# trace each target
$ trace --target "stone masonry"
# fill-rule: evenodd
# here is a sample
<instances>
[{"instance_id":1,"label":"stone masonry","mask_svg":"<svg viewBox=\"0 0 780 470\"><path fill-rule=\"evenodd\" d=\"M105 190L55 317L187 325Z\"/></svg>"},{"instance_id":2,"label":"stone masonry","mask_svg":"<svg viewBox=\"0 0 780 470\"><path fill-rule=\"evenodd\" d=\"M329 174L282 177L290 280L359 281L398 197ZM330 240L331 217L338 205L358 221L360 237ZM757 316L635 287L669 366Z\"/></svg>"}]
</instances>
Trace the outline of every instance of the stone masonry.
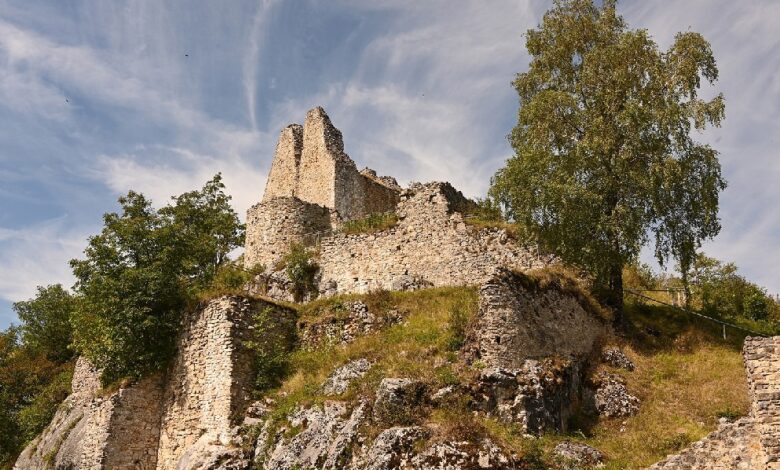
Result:
<instances>
[{"instance_id":1,"label":"stone masonry","mask_svg":"<svg viewBox=\"0 0 780 470\"><path fill-rule=\"evenodd\" d=\"M101 470L106 469L145 469L205 468L207 462L235 450L235 432L242 419L254 385L253 351L247 350L246 341L251 339L263 351L280 351L292 348L296 318L294 311L268 302L236 296L225 296L211 301L184 318L177 354L167 375L154 375L110 393L100 391L99 373L83 359L79 359L74 374L71 394L65 401L48 427L20 456L14 468L19 470L56 468Z\"/></svg>"},{"instance_id":2,"label":"stone masonry","mask_svg":"<svg viewBox=\"0 0 780 470\"><path fill-rule=\"evenodd\" d=\"M654 470L669 469L730 469L763 470L780 469L780 447L779 443L780 421L780 335L771 338L751 337L746 338L743 347L743 353L747 374L749 396L751 400L751 410L748 416L733 422L722 423L719 429L677 454L672 455L650 467Z\"/></svg>"},{"instance_id":3,"label":"stone masonry","mask_svg":"<svg viewBox=\"0 0 780 470\"><path fill-rule=\"evenodd\" d=\"M308 111L303 127L293 124L282 131L266 186L263 202L281 196L291 196L307 202L336 210L344 221L359 218L372 213L392 210L398 199L398 188L393 186L394 181L377 177L371 170L359 172L354 163L345 153L341 132L333 126L325 111L320 106Z\"/></svg>"},{"instance_id":4,"label":"stone masonry","mask_svg":"<svg viewBox=\"0 0 780 470\"><path fill-rule=\"evenodd\" d=\"M464 213L475 204L447 183L415 184L403 191L392 178L378 176L370 168L358 172L354 163L344 152L341 134L320 107L308 111L304 126L292 124L282 131L262 201L248 210L245 258L247 266L264 265L267 273L276 270L278 263L294 243L317 247L318 279L318 294L362 293L377 289L406 290L424 286L477 285L489 279L500 266L521 270L543 267L553 260L513 241L503 229L480 229L467 225ZM338 231L342 222L372 214L394 211L399 219L397 225L377 233L348 235ZM284 279L271 279L272 288L260 291L277 298L290 300L287 289L272 286L284 284Z\"/></svg>"},{"instance_id":5,"label":"stone masonry","mask_svg":"<svg viewBox=\"0 0 780 470\"><path fill-rule=\"evenodd\" d=\"M476 285L486 281L502 266L523 270L543 267L550 261L511 239L504 230L487 228L480 230L465 223L462 210L471 203L448 183L431 183L415 186L403 192L396 210L399 221L396 226L378 233L349 235L338 233L320 240L318 263L321 269L320 293L324 295L355 292L363 293L378 289L403 290L426 286Z\"/></svg>"},{"instance_id":6,"label":"stone masonry","mask_svg":"<svg viewBox=\"0 0 780 470\"><path fill-rule=\"evenodd\" d=\"M554 356L579 359L588 356L601 339L608 334L609 328L605 322L583 308L574 296L562 293L554 287L537 291L532 289L520 278L524 275L504 270L481 287L478 312L466 346L467 351L475 360L479 359L488 366L511 370L523 367L527 359L538 359Z\"/></svg>"},{"instance_id":7,"label":"stone masonry","mask_svg":"<svg viewBox=\"0 0 780 470\"><path fill-rule=\"evenodd\" d=\"M73 377L72 393L60 408L52 421L39 437L25 449L15 464L15 469L31 469L70 468L95 470L100 469L155 469L156 463L162 392L162 382L159 375L150 377L130 386L121 387L115 392L105 395L97 394L99 387L98 372L83 359L79 359Z\"/></svg>"},{"instance_id":8,"label":"stone masonry","mask_svg":"<svg viewBox=\"0 0 780 470\"><path fill-rule=\"evenodd\" d=\"M245 347L245 342L253 339L253 313L265 309L274 317L262 334L269 338L286 338L295 324L295 317L292 311L274 305L235 296L226 296L212 301L186 320L179 344L179 352L170 371L163 404L162 427L158 452L158 469L176 469L185 455L189 463L209 456L193 456L191 449L210 449L208 444L217 443L223 446L229 446L234 435L233 430L240 421L250 400L253 386L253 373L252 352ZM271 341L268 346L281 350L284 346Z\"/></svg>"}]
</instances>

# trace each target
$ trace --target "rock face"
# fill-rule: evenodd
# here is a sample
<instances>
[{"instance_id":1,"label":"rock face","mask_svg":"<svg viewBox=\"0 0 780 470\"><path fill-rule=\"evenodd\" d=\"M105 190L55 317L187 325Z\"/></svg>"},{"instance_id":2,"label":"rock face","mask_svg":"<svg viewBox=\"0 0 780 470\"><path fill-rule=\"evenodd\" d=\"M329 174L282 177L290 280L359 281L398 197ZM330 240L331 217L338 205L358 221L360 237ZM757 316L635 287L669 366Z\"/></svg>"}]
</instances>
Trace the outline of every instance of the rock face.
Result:
<instances>
[{"instance_id":1,"label":"rock face","mask_svg":"<svg viewBox=\"0 0 780 470\"><path fill-rule=\"evenodd\" d=\"M500 265L523 269L543 266L551 260L513 242L501 229L475 229L465 225L463 212L474 205L448 183L417 184L402 192L393 179L378 177L370 170L357 171L354 162L344 153L341 135L321 108L315 108L308 113L299 139L300 127L291 126L283 130L262 202L248 210L245 258L247 266L261 264L271 271L293 243L318 246L319 294L362 293L377 289L406 290L427 286L478 284L484 282ZM378 233L348 235L337 232L341 223L371 214L395 211L399 220L397 226ZM290 300L289 293L266 283L264 293L285 300Z\"/></svg>"},{"instance_id":2,"label":"rock face","mask_svg":"<svg viewBox=\"0 0 780 470\"><path fill-rule=\"evenodd\" d=\"M538 434L545 431L565 431L568 419L581 403L581 377L583 372L579 363L572 361L550 360L545 361L527 360L521 369L509 370L495 368L484 370L481 374L473 392L477 409L496 416L505 422L517 423L525 434Z\"/></svg>"},{"instance_id":3,"label":"rock face","mask_svg":"<svg viewBox=\"0 0 780 470\"><path fill-rule=\"evenodd\" d=\"M365 359L357 359L335 370L328 378L321 388L322 393L329 395L336 395L343 394L353 380L363 377L371 367L371 363Z\"/></svg>"},{"instance_id":4,"label":"rock face","mask_svg":"<svg viewBox=\"0 0 780 470\"><path fill-rule=\"evenodd\" d=\"M731 423L723 422L717 430L676 455L672 455L650 467L655 470L666 469L780 469L780 448L778 444L780 437L780 400L780 335L771 338L747 337L743 346L743 355L747 371L749 394L751 401L751 410L748 416Z\"/></svg>"}]
</instances>

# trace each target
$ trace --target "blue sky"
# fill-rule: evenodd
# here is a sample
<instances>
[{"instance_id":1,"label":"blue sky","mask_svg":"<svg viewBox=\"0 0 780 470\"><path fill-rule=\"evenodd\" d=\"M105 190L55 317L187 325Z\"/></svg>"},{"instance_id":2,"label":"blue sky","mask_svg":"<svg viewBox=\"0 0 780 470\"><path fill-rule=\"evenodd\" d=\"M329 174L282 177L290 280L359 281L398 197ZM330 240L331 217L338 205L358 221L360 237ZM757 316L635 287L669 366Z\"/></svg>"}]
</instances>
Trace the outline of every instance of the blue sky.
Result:
<instances>
[{"instance_id":1,"label":"blue sky","mask_svg":"<svg viewBox=\"0 0 780 470\"><path fill-rule=\"evenodd\" d=\"M472 197L485 194L490 177L512 153L505 139L514 122L518 100L508 83L528 65L522 34L537 23L551 2L508 0L408 0L174 1L0 0L0 328L15 320L9 303L32 296L36 285L73 282L66 262L82 252L87 236L100 230L102 213L115 209L116 198L131 188L143 192L162 205L171 195L196 188L220 170L240 214L260 198L279 129L291 122L300 122L308 108L322 104L345 136L346 150L360 166L369 166L400 181L448 180ZM716 89L725 93L727 106L725 125L697 137L718 147L729 187L722 196L723 232L704 248L709 254L738 263L744 274L775 292L780 292L780 157L780 2L772 0L622 0L620 10L633 27L647 28L662 46L668 46L677 30L698 30L712 43L722 75Z\"/></svg>"}]
</instances>

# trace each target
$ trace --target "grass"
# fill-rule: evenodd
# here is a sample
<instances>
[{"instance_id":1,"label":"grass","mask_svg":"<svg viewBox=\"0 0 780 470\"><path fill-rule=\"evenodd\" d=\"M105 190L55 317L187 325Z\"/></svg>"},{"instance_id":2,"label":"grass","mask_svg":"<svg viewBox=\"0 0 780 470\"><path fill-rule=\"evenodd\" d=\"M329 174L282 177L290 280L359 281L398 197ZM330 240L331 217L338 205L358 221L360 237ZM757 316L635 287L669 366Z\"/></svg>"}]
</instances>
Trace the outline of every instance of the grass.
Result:
<instances>
[{"instance_id":1,"label":"grass","mask_svg":"<svg viewBox=\"0 0 780 470\"><path fill-rule=\"evenodd\" d=\"M631 418L595 421L580 415L572 421L568 435L548 434L535 439L524 436L518 426L473 414L469 409L468 397L456 393L443 405L420 410L415 421L433 430L431 440L489 437L509 451L525 457L524 468L544 468L552 462L551 449L562 440L579 441L598 448L607 455L609 469L640 468L651 464L699 439L715 429L719 417L735 418L747 414L748 408L745 374L740 352L743 336L730 331L727 340L722 340L720 327L691 317L674 309L629 303L627 308L630 330L622 337L615 339L636 365L636 371L609 370L625 377L629 391L637 395L642 402L639 413ZM333 397L324 396L317 390L334 369L354 359L367 358L375 364L368 374L354 383L342 398L357 403L360 399L372 397L383 377L408 377L422 380L432 390L448 385L469 383L478 373L478 365L466 366L452 346L459 344L465 315L471 320L477 307L478 295L476 288L437 288L411 292L379 292L363 296L355 295L319 300L298 308L300 317L312 320L329 315L338 315L344 301L362 299L376 315L390 309L406 312L406 321L342 346L327 346L307 351L299 350L291 354L292 371L280 387L269 393L277 399L273 416L279 426L296 406L320 403ZM560 288L560 279L551 273L537 273L530 281L538 288ZM370 438L382 429L370 427L363 432Z\"/></svg>"},{"instance_id":2,"label":"grass","mask_svg":"<svg viewBox=\"0 0 780 470\"><path fill-rule=\"evenodd\" d=\"M719 326L693 318L675 309L628 303L627 314L633 328L624 340L623 348L636 366L636 371L610 370L625 377L629 391L637 395L641 401L640 412L635 416L624 419L603 420L595 424L584 421L566 436L548 435L543 438L547 451L563 439L577 440L602 450L608 457L607 469L641 468L663 459L666 455L675 453L717 428L718 418L725 416L735 418L747 414L749 406L745 373L740 350L744 336L734 333L723 340Z\"/></svg>"},{"instance_id":3,"label":"grass","mask_svg":"<svg viewBox=\"0 0 780 470\"><path fill-rule=\"evenodd\" d=\"M342 233L349 234L365 234L383 231L393 227L398 224L398 215L394 212L386 212L384 213L373 213L363 218L345 222L340 229Z\"/></svg>"}]
</instances>

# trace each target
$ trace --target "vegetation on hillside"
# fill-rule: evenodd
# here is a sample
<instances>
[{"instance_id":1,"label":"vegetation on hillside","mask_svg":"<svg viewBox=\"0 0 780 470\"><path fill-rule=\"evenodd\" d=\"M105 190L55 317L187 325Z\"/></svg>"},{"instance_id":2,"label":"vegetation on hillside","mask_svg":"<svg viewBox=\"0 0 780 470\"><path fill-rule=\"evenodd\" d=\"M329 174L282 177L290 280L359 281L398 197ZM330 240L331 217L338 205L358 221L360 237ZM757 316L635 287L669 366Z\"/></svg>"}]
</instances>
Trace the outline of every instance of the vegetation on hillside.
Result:
<instances>
[{"instance_id":1,"label":"vegetation on hillside","mask_svg":"<svg viewBox=\"0 0 780 470\"><path fill-rule=\"evenodd\" d=\"M745 375L740 352L743 335L730 331L727 341L722 339L720 327L692 317L672 308L644 305L628 301L626 307L628 326L625 338L615 340L638 366L634 372L609 368L626 378L629 390L642 399L639 415L627 418L595 420L589 415L575 415L566 434L549 433L537 438L526 437L516 426L471 413L467 396L453 395L444 407L423 406L407 416L405 423L430 426L434 433L431 439L458 439L488 437L525 459L525 468L553 468L552 448L561 440L574 440L594 446L605 452L609 460L607 468L639 468L659 460L714 430L720 417L734 418L748 413L748 405ZM332 371L352 360L366 358L374 364L367 375L355 381L341 399L357 402L372 397L383 377L407 377L423 381L431 391L449 385L471 383L483 366L478 362L470 366L461 361L458 351L477 306L477 289L464 287L430 289L413 292L378 292L325 299L298 307L300 316L309 324L338 313L346 301L362 299L376 315L402 311L405 321L345 345L326 344L310 350L298 350L287 356L286 377L277 388L262 393L276 400L271 416L277 427L285 425L285 418L295 407L317 404L333 398L322 394L320 386ZM369 434L380 432L379 428L366 430Z\"/></svg>"},{"instance_id":2,"label":"vegetation on hillside","mask_svg":"<svg viewBox=\"0 0 780 470\"><path fill-rule=\"evenodd\" d=\"M584 267L593 274L606 302L620 313L622 305L622 267L635 259L651 233L655 240L655 253L661 263L673 256L686 274L702 241L716 235L721 230L717 214L719 192L725 187L716 150L691 138L690 130L719 125L724 115L724 100L720 94L708 102L698 96L703 81L714 83L719 74L709 42L693 31L678 33L670 49L662 52L646 30L631 30L616 10L616 0L556 0L539 26L526 32L526 46L531 57L529 71L518 74L513 84L520 98L518 121L509 138L515 154L494 177L490 193L517 222L568 263Z\"/></svg>"}]
</instances>

